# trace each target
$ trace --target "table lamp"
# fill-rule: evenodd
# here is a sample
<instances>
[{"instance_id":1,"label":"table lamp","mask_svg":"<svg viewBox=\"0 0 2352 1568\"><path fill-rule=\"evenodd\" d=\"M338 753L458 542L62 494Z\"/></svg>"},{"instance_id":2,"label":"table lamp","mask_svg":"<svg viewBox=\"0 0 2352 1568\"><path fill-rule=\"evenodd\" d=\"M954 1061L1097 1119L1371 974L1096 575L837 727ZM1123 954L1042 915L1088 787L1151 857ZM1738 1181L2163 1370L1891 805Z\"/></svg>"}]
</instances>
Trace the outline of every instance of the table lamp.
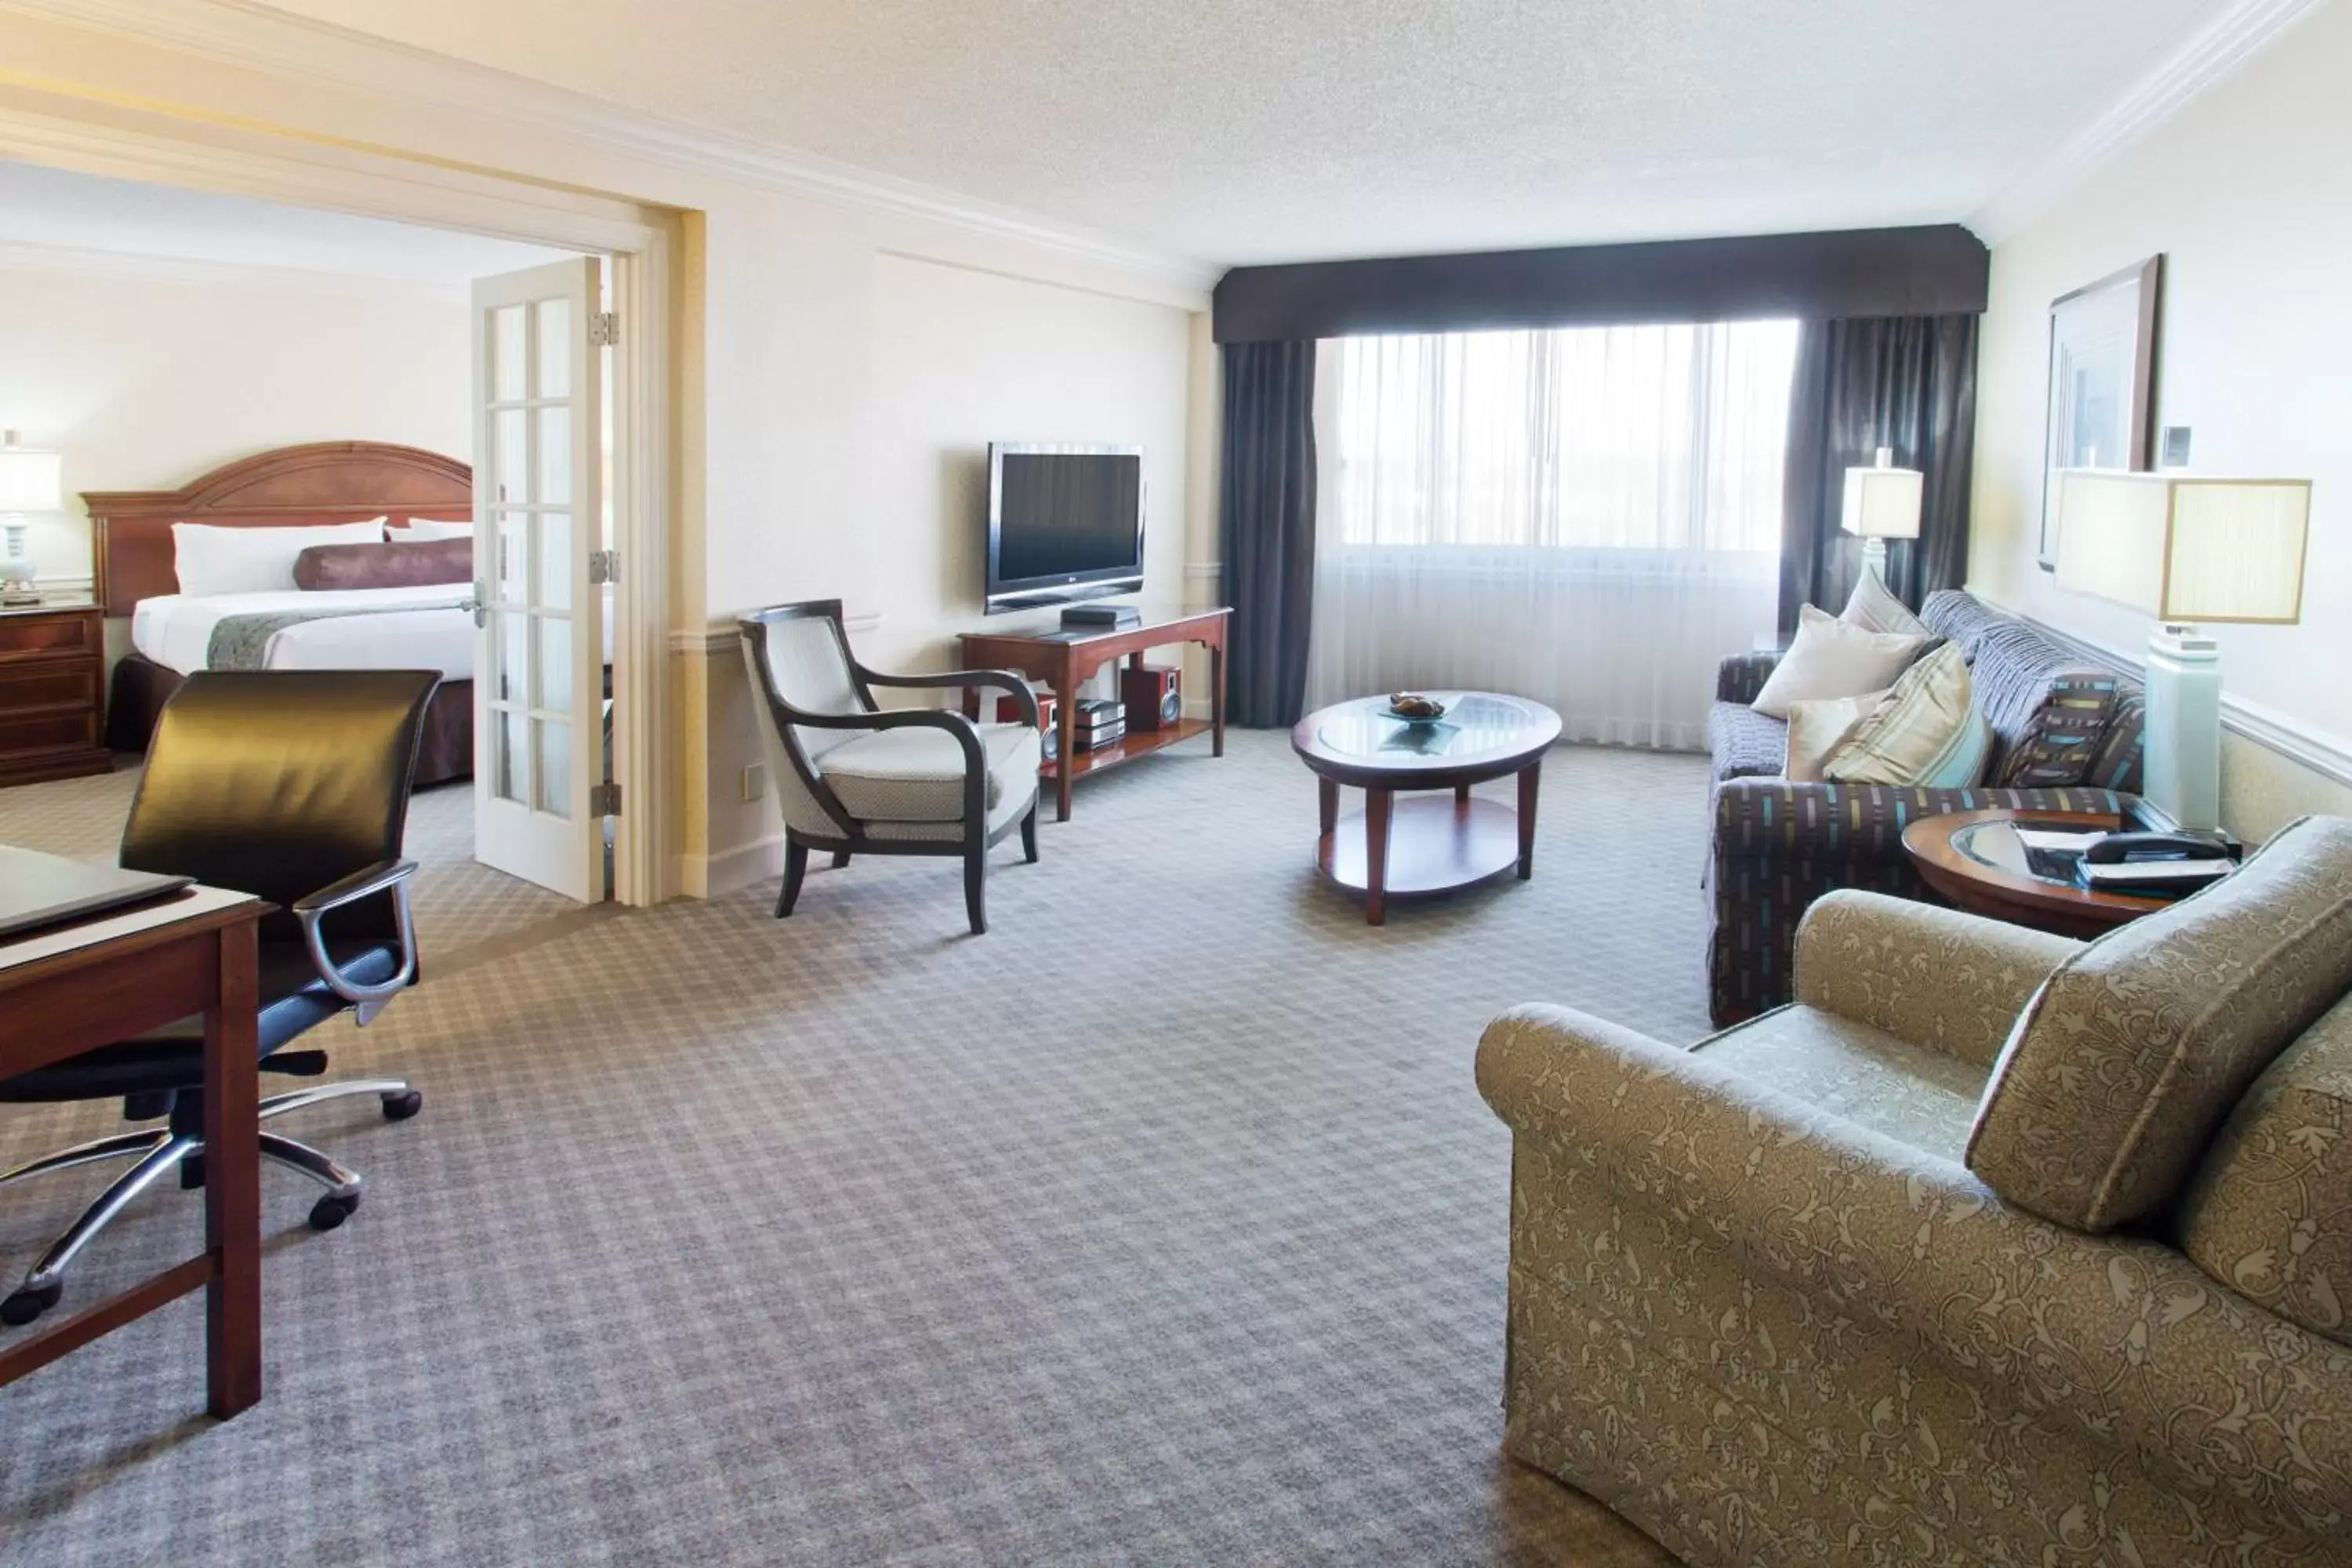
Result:
<instances>
[{"instance_id":1,"label":"table lamp","mask_svg":"<svg viewBox=\"0 0 2352 1568\"><path fill-rule=\"evenodd\" d=\"M1864 538L1864 565L1886 584L1887 539L1917 539L1920 531L1924 479L1922 471L1894 467L1892 447L1881 447L1876 449L1874 467L1845 468L1842 521L1843 531Z\"/></svg>"},{"instance_id":2,"label":"table lamp","mask_svg":"<svg viewBox=\"0 0 2352 1568\"><path fill-rule=\"evenodd\" d=\"M0 560L0 605L38 605L41 596L34 584L35 566L26 552L26 535L30 513L55 512L62 508L60 454L20 447L16 430L9 430L0 441L0 525L5 527L7 554Z\"/></svg>"},{"instance_id":3,"label":"table lamp","mask_svg":"<svg viewBox=\"0 0 2352 1568\"><path fill-rule=\"evenodd\" d=\"M2309 480L2199 478L2180 473L2058 470L2056 581L2061 587L2122 604L2158 617L2146 658L2146 743L2143 795L2183 830L2210 833L2220 826L2221 668L2217 644L2199 629L2200 623L2295 624L2300 616L2311 486Z\"/></svg>"}]
</instances>

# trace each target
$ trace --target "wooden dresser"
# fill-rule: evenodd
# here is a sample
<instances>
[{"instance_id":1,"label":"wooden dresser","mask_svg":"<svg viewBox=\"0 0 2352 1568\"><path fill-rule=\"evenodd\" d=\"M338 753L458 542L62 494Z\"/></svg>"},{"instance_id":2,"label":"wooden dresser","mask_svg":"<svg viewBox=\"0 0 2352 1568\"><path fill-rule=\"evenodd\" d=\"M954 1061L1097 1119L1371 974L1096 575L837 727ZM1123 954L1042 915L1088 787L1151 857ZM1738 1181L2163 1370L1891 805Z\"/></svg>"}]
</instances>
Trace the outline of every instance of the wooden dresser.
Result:
<instances>
[{"instance_id":1,"label":"wooden dresser","mask_svg":"<svg viewBox=\"0 0 2352 1568\"><path fill-rule=\"evenodd\" d=\"M100 773L110 770L112 758L102 743L104 674L103 609L87 601L0 608L0 786Z\"/></svg>"}]
</instances>

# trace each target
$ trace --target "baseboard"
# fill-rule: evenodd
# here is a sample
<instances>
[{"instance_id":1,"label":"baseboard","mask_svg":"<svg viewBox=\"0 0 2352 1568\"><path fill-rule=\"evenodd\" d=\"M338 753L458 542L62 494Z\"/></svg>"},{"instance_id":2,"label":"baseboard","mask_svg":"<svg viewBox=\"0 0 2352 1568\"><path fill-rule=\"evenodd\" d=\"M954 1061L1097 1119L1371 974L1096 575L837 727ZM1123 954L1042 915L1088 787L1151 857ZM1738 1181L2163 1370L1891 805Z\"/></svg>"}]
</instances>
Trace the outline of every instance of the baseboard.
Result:
<instances>
[{"instance_id":1,"label":"baseboard","mask_svg":"<svg viewBox=\"0 0 2352 1568\"><path fill-rule=\"evenodd\" d=\"M779 834L709 856L686 855L678 857L677 882L682 896L698 899L720 897L782 875L783 865L783 840Z\"/></svg>"}]
</instances>

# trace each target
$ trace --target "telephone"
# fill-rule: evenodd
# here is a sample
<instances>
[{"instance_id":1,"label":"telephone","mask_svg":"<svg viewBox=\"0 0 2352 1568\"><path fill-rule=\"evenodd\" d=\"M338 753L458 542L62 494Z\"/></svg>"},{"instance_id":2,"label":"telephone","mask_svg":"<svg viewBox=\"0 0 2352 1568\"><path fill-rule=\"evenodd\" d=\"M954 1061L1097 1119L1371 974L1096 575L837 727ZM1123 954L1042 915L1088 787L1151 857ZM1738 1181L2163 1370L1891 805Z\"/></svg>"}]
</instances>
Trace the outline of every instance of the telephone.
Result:
<instances>
[{"instance_id":1,"label":"telephone","mask_svg":"<svg viewBox=\"0 0 2352 1568\"><path fill-rule=\"evenodd\" d=\"M2110 833L2089 845L2083 852L2083 860L2091 865L2110 865L2150 861L2199 861L2229 859L2230 854L2227 845L2214 839L2187 833L2127 832Z\"/></svg>"}]
</instances>

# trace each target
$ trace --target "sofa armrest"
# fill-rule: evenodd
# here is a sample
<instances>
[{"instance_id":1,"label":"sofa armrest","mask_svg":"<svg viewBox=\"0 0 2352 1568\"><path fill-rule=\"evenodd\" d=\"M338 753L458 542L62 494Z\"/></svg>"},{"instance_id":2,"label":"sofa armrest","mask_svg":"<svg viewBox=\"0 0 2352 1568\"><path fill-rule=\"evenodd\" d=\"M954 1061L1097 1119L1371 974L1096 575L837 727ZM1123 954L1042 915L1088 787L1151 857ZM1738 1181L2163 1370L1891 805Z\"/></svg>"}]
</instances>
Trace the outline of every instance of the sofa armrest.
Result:
<instances>
[{"instance_id":1,"label":"sofa armrest","mask_svg":"<svg viewBox=\"0 0 2352 1568\"><path fill-rule=\"evenodd\" d=\"M1928 904L1856 890L1839 890L1813 902L1797 931L1794 969L1795 1000L1989 1068L1994 1064L2019 1015L2050 973L2083 944L2074 940Z\"/></svg>"},{"instance_id":2,"label":"sofa armrest","mask_svg":"<svg viewBox=\"0 0 2352 1568\"><path fill-rule=\"evenodd\" d=\"M1904 1334L1997 1409L2017 1409L2072 1424L2095 1441L2125 1451L2191 1494L2222 1492L2249 1510L2332 1531L2352 1512L2352 1423L2309 1419L2310 1385L2339 1387L2352 1376L2352 1352L2274 1317L2213 1283L2179 1254L2155 1242L2067 1231L2010 1205L1961 1166L1868 1131L1689 1053L1563 1008L1519 1007L1495 1021L1483 1036L1475 1063L1480 1091L1516 1134L1595 1177L1615 1199L1669 1223L1684 1242L1818 1302L1823 1319Z\"/></svg>"},{"instance_id":3,"label":"sofa armrest","mask_svg":"<svg viewBox=\"0 0 2352 1568\"><path fill-rule=\"evenodd\" d=\"M1900 839L1905 827L1920 817L1999 807L2124 815L2126 798L2110 791L2084 788L1990 788L1937 789L1818 782L1796 783L1781 778L1741 777L1724 781L1715 792L1714 858L1866 860L1898 864L1906 858Z\"/></svg>"},{"instance_id":4,"label":"sofa armrest","mask_svg":"<svg viewBox=\"0 0 2352 1568\"><path fill-rule=\"evenodd\" d=\"M1783 656L1779 651L1760 651L1723 658L1718 667L1716 700L1751 704Z\"/></svg>"}]
</instances>

